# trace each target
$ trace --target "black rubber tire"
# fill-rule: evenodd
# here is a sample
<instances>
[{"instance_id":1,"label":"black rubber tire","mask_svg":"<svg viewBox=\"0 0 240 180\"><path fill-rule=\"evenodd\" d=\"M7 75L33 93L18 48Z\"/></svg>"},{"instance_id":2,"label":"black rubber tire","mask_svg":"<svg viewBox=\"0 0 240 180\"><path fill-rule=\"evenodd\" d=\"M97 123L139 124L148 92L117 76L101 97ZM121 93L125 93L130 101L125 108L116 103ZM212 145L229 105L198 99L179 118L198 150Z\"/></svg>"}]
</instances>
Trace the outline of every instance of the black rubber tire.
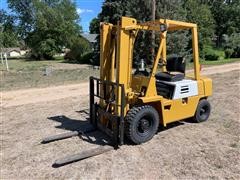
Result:
<instances>
[{"instance_id":1,"label":"black rubber tire","mask_svg":"<svg viewBox=\"0 0 240 180\"><path fill-rule=\"evenodd\" d=\"M207 121L210 115L211 111L211 106L209 102L205 99L203 99L199 101L196 112L195 113L194 118L193 118L195 122L199 123L202 122Z\"/></svg>"},{"instance_id":2,"label":"black rubber tire","mask_svg":"<svg viewBox=\"0 0 240 180\"><path fill-rule=\"evenodd\" d=\"M128 112L125 119L126 121L125 133L129 140L130 139L133 143L137 144L140 144L149 141L156 133L158 129L159 123L159 115L155 108L149 105L144 105L142 106L134 107L128 111Z\"/></svg>"}]
</instances>

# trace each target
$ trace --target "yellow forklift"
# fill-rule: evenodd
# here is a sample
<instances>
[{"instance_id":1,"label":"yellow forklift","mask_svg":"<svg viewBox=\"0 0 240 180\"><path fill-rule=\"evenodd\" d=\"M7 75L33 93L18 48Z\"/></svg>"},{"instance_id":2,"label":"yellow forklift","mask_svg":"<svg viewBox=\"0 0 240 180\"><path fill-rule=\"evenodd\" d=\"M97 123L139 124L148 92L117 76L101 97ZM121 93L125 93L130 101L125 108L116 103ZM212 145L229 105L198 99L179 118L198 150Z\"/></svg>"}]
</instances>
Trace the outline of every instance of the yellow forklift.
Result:
<instances>
[{"instance_id":1,"label":"yellow forklift","mask_svg":"<svg viewBox=\"0 0 240 180\"><path fill-rule=\"evenodd\" d=\"M100 78L90 77L90 99L89 122L93 126L93 130L100 130L110 136L113 142L112 146L116 148L124 143L126 137L135 144L140 144L150 140L157 132L159 125L166 126L170 123L192 117L195 122L202 122L207 120L210 114L211 108L207 98L212 95L212 80L206 77L200 76L200 71L197 28L196 24L164 19L142 23L137 23L137 20L129 17L122 17L116 26L109 23L101 23L100 28ZM140 30L150 31L154 31L160 35L160 43L157 50L152 67L148 71L142 64L141 68L134 72L133 67L133 51L136 38ZM184 57L176 56L167 58L167 49L166 45L167 33L180 30L190 30L192 37L192 45L194 72L192 75L186 75L185 70L186 63ZM112 149L106 146L61 159L55 162L55 165L59 166L96 155ZM43 143L45 143L78 135L87 132L74 132L50 137L43 140Z\"/></svg>"}]
</instances>

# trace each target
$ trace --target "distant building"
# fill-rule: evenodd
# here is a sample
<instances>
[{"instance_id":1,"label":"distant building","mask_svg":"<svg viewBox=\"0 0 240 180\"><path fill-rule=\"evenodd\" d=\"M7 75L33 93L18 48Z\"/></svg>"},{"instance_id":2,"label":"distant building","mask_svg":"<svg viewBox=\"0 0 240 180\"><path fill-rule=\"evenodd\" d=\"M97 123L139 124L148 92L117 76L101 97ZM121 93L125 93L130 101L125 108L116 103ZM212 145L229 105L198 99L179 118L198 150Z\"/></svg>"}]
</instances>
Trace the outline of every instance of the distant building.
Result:
<instances>
[{"instance_id":1,"label":"distant building","mask_svg":"<svg viewBox=\"0 0 240 180\"><path fill-rule=\"evenodd\" d=\"M64 57L69 51L70 53L70 49L69 49L65 47L64 46L61 50L61 52L56 54L55 56L58 57L56 56Z\"/></svg>"},{"instance_id":2,"label":"distant building","mask_svg":"<svg viewBox=\"0 0 240 180\"><path fill-rule=\"evenodd\" d=\"M18 57L26 55L27 51L28 50L21 50L20 48L16 47L14 48L2 48L2 53L6 53L8 57Z\"/></svg>"},{"instance_id":3,"label":"distant building","mask_svg":"<svg viewBox=\"0 0 240 180\"><path fill-rule=\"evenodd\" d=\"M94 48L94 43L97 42L97 39L96 39L98 35L99 34L81 34L81 36L89 42L93 50Z\"/></svg>"}]
</instances>

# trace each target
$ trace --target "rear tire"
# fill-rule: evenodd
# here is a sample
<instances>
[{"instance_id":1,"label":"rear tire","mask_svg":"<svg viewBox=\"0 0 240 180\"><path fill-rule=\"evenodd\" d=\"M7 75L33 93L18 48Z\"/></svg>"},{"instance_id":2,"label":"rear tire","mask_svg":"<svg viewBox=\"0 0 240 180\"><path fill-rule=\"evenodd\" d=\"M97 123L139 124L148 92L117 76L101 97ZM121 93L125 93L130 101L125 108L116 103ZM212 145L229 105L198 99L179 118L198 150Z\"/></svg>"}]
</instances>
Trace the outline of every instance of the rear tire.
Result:
<instances>
[{"instance_id":1,"label":"rear tire","mask_svg":"<svg viewBox=\"0 0 240 180\"><path fill-rule=\"evenodd\" d=\"M208 117L209 118L211 111L211 106L209 102L205 99L201 99L203 100L200 100L198 104L197 109L194 116L194 121L198 123L202 122L207 121Z\"/></svg>"},{"instance_id":2,"label":"rear tire","mask_svg":"<svg viewBox=\"0 0 240 180\"><path fill-rule=\"evenodd\" d=\"M144 106L134 107L129 110L126 116L126 124L125 133L129 140L130 139L133 143L137 144L140 144L149 141L154 136L158 129L159 123L159 115L155 108L149 105L142 105Z\"/></svg>"}]
</instances>

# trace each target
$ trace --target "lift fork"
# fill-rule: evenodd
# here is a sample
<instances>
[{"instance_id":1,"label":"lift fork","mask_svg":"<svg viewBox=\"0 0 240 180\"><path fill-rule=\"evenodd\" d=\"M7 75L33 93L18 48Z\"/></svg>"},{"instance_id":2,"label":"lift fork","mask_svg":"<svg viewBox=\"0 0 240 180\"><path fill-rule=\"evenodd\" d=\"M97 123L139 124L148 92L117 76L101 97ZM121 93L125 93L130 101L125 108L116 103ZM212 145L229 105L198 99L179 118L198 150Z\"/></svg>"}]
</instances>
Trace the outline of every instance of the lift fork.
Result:
<instances>
[{"instance_id":1,"label":"lift fork","mask_svg":"<svg viewBox=\"0 0 240 180\"><path fill-rule=\"evenodd\" d=\"M110 145L106 144L102 145L92 149L85 150L76 154L70 155L67 156L56 160L53 164L52 166L56 168L59 167L75 162L85 159L102 154L106 152L114 149L114 147ZM89 126L85 127L84 130L74 131L60 134L51 136L44 138L41 142L42 144L46 144L52 142L69 138L77 136L80 136L87 135L87 133L97 132L96 131L98 130L93 125L89 124ZM82 110L78 112L82 113Z\"/></svg>"}]
</instances>

